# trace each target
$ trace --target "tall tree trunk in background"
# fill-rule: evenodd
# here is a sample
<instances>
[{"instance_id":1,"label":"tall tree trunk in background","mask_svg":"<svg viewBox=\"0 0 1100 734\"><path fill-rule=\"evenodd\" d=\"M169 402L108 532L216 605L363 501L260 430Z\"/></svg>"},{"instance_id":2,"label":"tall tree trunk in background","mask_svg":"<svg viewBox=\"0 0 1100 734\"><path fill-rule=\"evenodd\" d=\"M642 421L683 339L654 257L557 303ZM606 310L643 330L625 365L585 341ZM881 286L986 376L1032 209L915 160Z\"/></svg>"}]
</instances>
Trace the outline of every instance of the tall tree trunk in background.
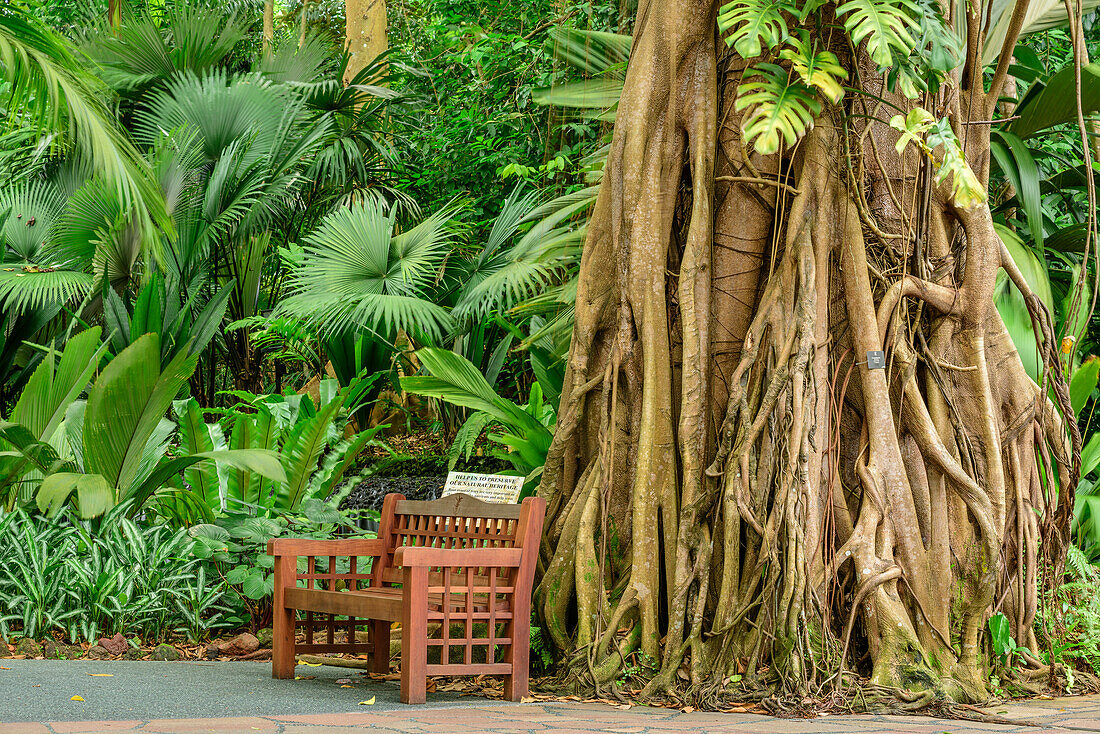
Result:
<instances>
[{"instance_id":1,"label":"tall tree trunk in background","mask_svg":"<svg viewBox=\"0 0 1100 734\"><path fill-rule=\"evenodd\" d=\"M308 10L309 0L302 0L300 23L300 30L298 44L299 49L304 45L306 38L308 26Z\"/></svg>"},{"instance_id":2,"label":"tall tree trunk in background","mask_svg":"<svg viewBox=\"0 0 1100 734\"><path fill-rule=\"evenodd\" d=\"M271 54L274 32L273 24L274 20L274 0L264 0L263 21L262 51L266 55Z\"/></svg>"},{"instance_id":3,"label":"tall tree trunk in background","mask_svg":"<svg viewBox=\"0 0 1100 734\"><path fill-rule=\"evenodd\" d=\"M349 83L355 76L373 60L388 49L386 0L346 0L345 6L346 14L346 48L350 57L344 80L345 84Z\"/></svg>"},{"instance_id":4,"label":"tall tree trunk in background","mask_svg":"<svg viewBox=\"0 0 1100 734\"><path fill-rule=\"evenodd\" d=\"M976 701L986 696L989 653L980 636L991 613L1004 612L1016 639L1033 650L1041 539L1052 560L1065 545L1080 439L1025 371L991 298L999 267L1028 295L1030 291L994 232L989 205L957 202L949 182L934 182L922 152L894 150L900 135L886 120L916 104L892 92L862 51L834 44L857 92L823 111L801 142L772 156L746 152L736 91L748 64L716 38L717 0L641 0L609 157L583 252L573 338L557 426L540 490L549 504L536 604L546 636L568 657L568 676L580 686L608 685L628 663L650 667L647 693L665 692L704 706L727 690L740 697L825 695L830 685L847 685L852 670L911 704L943 696ZM937 94L919 101L949 118L980 183L987 184L990 125L993 113L1004 74L984 89L978 15L970 22L969 58ZM1049 334L1042 351L1063 412L1069 402ZM1020 686L1048 672L1031 658L1019 673ZM868 364L868 352L885 351L886 368ZM1042 326L1050 318L1028 297Z\"/></svg>"}]
</instances>

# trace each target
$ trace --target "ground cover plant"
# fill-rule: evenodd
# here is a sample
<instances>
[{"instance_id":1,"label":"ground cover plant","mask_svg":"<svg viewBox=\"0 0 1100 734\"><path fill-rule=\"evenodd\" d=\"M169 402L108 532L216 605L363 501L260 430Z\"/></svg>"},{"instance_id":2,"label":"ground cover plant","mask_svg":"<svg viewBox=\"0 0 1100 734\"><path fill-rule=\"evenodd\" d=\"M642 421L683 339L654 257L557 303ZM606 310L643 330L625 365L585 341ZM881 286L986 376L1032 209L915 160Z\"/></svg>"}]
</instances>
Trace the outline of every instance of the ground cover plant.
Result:
<instances>
[{"instance_id":1,"label":"ground cover plant","mask_svg":"<svg viewBox=\"0 0 1100 734\"><path fill-rule=\"evenodd\" d=\"M89 645L114 635L183 646L269 624L272 537L368 534L387 488L432 497L449 468L514 473L549 503L536 591L537 663L547 689L619 694L706 708L751 698L781 709L868 700L906 708L1096 686L1100 672L1100 437L1093 420L1097 402L1096 116L1100 114L1100 38L1090 6L1031 0L989 0L963 8L922 0L499 3L492 0L218 3L197 0L27 3L0 7L0 636Z\"/></svg>"}]
</instances>

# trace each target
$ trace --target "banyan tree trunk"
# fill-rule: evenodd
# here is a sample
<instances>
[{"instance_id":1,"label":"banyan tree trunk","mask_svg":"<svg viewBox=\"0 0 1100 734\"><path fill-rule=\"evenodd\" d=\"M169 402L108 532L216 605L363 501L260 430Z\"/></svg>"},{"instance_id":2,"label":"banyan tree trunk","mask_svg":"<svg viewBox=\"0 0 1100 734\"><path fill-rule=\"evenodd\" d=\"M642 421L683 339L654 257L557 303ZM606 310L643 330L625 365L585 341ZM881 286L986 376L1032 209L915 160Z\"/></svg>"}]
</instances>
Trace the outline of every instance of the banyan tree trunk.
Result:
<instances>
[{"instance_id":1,"label":"banyan tree trunk","mask_svg":"<svg viewBox=\"0 0 1100 734\"><path fill-rule=\"evenodd\" d=\"M1028 378L992 300L1001 266L1027 296L1027 287L996 235L988 205L959 207L916 150L899 156L882 98L904 108L912 103L889 92L873 65L847 55L862 91L823 113L800 143L772 156L751 155L743 142L735 91L747 64L718 39L713 0L643 1L602 188L591 220L580 272L575 327L555 437L539 491L549 502L536 605L546 635L563 654L573 680L601 687L631 668L648 668L648 693L676 691L704 704L724 690L804 696L861 674L874 686L970 700L985 697L990 652L982 633L991 614L1004 612L1020 645L1038 650L1034 632L1041 546L1050 562L1064 547L1080 440L1073 420L1063 422L1065 391L1050 342L1049 315L1030 297L1050 374L1044 387ZM970 64L926 106L947 110L980 181L988 180L989 124L966 125L992 119L999 86L986 93L979 64ZM869 353L882 351L886 367L868 363Z\"/></svg>"}]
</instances>

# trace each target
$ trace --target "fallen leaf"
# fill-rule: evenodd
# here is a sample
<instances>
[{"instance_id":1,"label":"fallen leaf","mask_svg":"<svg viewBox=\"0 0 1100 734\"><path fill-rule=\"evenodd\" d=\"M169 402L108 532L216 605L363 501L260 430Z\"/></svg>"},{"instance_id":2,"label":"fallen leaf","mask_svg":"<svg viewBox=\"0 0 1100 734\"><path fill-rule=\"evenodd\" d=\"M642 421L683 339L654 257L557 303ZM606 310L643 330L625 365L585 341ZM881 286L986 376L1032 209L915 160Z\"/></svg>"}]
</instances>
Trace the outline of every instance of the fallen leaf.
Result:
<instances>
[{"instance_id":1,"label":"fallen leaf","mask_svg":"<svg viewBox=\"0 0 1100 734\"><path fill-rule=\"evenodd\" d=\"M105 673L89 673L86 675L93 677L113 677L114 675L115 674Z\"/></svg>"},{"instance_id":2,"label":"fallen leaf","mask_svg":"<svg viewBox=\"0 0 1100 734\"><path fill-rule=\"evenodd\" d=\"M302 662L298 663L301 664L305 665L309 667L318 667L322 666L322 663L317 663Z\"/></svg>"},{"instance_id":3,"label":"fallen leaf","mask_svg":"<svg viewBox=\"0 0 1100 734\"><path fill-rule=\"evenodd\" d=\"M72 701L83 702L84 700L81 696L77 695L73 695L70 700Z\"/></svg>"},{"instance_id":4,"label":"fallen leaf","mask_svg":"<svg viewBox=\"0 0 1100 734\"><path fill-rule=\"evenodd\" d=\"M345 684L340 686L342 688L353 688L353 686Z\"/></svg>"},{"instance_id":5,"label":"fallen leaf","mask_svg":"<svg viewBox=\"0 0 1100 734\"><path fill-rule=\"evenodd\" d=\"M11 668L10 667L6 667L0 666L0 670L11 670Z\"/></svg>"},{"instance_id":6,"label":"fallen leaf","mask_svg":"<svg viewBox=\"0 0 1100 734\"><path fill-rule=\"evenodd\" d=\"M360 701L359 704L360 705L370 706L375 704L376 700L376 696L372 696L371 698L364 701Z\"/></svg>"}]
</instances>

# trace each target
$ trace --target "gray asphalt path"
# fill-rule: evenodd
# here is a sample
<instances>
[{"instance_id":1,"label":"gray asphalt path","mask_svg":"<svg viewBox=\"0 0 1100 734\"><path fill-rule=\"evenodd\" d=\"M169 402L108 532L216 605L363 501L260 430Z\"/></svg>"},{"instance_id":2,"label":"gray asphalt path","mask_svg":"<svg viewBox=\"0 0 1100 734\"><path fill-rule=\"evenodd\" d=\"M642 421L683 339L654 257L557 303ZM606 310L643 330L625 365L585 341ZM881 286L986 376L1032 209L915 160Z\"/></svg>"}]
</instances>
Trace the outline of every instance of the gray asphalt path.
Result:
<instances>
[{"instance_id":1,"label":"gray asphalt path","mask_svg":"<svg viewBox=\"0 0 1100 734\"><path fill-rule=\"evenodd\" d=\"M0 658L0 722L111 720L289 715L323 713L370 712L408 708L400 702L398 682L373 681L354 670L298 665L298 676L316 676L306 680L275 680L270 677L270 662L198 662L18 660ZM429 693L429 705L453 705L461 699L455 694ZM373 696L376 702L371 706L359 705ZM350 684L336 683L338 679L350 679ZM71 701L72 696L81 696L83 701Z\"/></svg>"}]
</instances>

